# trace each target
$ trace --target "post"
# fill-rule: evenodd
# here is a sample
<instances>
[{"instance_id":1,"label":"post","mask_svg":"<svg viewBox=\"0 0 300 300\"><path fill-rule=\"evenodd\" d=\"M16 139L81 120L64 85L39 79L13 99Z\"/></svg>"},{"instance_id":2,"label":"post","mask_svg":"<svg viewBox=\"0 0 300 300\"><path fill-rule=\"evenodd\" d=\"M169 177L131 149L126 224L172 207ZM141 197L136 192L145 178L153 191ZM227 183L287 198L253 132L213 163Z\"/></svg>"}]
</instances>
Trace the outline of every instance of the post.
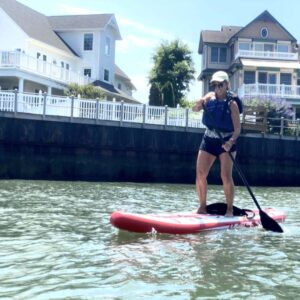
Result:
<instances>
[{"instance_id":1,"label":"post","mask_svg":"<svg viewBox=\"0 0 300 300\"><path fill-rule=\"evenodd\" d=\"M95 115L96 122L97 122L99 115L99 98L96 98L96 117Z\"/></svg>"},{"instance_id":2,"label":"post","mask_svg":"<svg viewBox=\"0 0 300 300\"><path fill-rule=\"evenodd\" d=\"M168 107L166 104L165 109L165 118L164 123L165 129L168 124Z\"/></svg>"},{"instance_id":3,"label":"post","mask_svg":"<svg viewBox=\"0 0 300 300\"><path fill-rule=\"evenodd\" d=\"M300 122L299 118L297 118L296 123L296 135L297 139L299 135L299 120Z\"/></svg>"},{"instance_id":4,"label":"post","mask_svg":"<svg viewBox=\"0 0 300 300\"><path fill-rule=\"evenodd\" d=\"M143 127L145 125L146 121L146 104L143 104L142 117L142 121Z\"/></svg>"},{"instance_id":5,"label":"post","mask_svg":"<svg viewBox=\"0 0 300 300\"><path fill-rule=\"evenodd\" d=\"M14 92L15 96L14 97L14 116L16 117L18 110L18 89L15 89Z\"/></svg>"},{"instance_id":6,"label":"post","mask_svg":"<svg viewBox=\"0 0 300 300\"><path fill-rule=\"evenodd\" d=\"M123 124L123 120L124 108L124 102L122 99L121 103L120 114L120 126L124 125Z\"/></svg>"},{"instance_id":7,"label":"post","mask_svg":"<svg viewBox=\"0 0 300 300\"><path fill-rule=\"evenodd\" d=\"M281 123L280 124L280 134L282 137L284 130L284 119L282 116L280 119Z\"/></svg>"},{"instance_id":8,"label":"post","mask_svg":"<svg viewBox=\"0 0 300 300\"><path fill-rule=\"evenodd\" d=\"M47 102L46 104L47 98L47 94L45 91L43 94L43 101L44 99L43 106L43 119L45 119L46 113L46 106Z\"/></svg>"},{"instance_id":9,"label":"post","mask_svg":"<svg viewBox=\"0 0 300 300\"><path fill-rule=\"evenodd\" d=\"M185 125L186 129L188 129L189 121L189 108L186 108L185 111L185 118L186 120Z\"/></svg>"},{"instance_id":10,"label":"post","mask_svg":"<svg viewBox=\"0 0 300 300\"><path fill-rule=\"evenodd\" d=\"M71 119L70 117L71 123L73 121L74 109L74 95L71 95L71 117L70 115Z\"/></svg>"}]
</instances>

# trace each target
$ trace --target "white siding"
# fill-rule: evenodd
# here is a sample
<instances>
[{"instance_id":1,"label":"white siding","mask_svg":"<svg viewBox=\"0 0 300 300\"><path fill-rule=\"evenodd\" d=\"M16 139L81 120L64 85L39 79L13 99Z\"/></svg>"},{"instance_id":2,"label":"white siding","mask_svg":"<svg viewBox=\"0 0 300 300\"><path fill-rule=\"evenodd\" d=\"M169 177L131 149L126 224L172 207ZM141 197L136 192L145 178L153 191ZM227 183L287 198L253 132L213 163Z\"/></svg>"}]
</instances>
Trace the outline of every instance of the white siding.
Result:
<instances>
[{"instance_id":1,"label":"white siding","mask_svg":"<svg viewBox=\"0 0 300 300\"><path fill-rule=\"evenodd\" d=\"M27 45L26 40L27 42L28 37L25 33L0 7L0 26L1 30L0 39L0 49L6 51L12 51L17 49L21 49L27 51Z\"/></svg>"}]
</instances>

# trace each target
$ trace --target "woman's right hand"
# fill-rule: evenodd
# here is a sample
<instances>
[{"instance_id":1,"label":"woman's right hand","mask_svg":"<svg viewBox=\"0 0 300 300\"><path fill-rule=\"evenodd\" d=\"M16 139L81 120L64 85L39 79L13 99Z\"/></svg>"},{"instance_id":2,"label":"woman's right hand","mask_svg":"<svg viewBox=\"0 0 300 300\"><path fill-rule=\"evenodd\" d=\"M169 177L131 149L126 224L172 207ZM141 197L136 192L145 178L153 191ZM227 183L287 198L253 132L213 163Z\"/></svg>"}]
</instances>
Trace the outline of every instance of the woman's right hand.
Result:
<instances>
[{"instance_id":1,"label":"woman's right hand","mask_svg":"<svg viewBox=\"0 0 300 300\"><path fill-rule=\"evenodd\" d=\"M208 93L202 98L197 101L196 102L192 109L194 111L199 111L204 108L202 107L207 104L207 103L210 99L215 97L215 93L214 92L210 92Z\"/></svg>"}]
</instances>

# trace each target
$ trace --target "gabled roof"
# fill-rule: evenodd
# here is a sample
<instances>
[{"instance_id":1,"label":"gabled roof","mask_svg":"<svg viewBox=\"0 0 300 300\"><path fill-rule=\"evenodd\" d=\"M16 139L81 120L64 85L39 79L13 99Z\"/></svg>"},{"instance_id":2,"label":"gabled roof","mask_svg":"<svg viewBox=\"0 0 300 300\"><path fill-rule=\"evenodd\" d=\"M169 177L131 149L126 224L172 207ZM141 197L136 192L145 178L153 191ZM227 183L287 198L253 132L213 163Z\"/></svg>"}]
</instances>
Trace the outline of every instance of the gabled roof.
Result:
<instances>
[{"instance_id":1,"label":"gabled roof","mask_svg":"<svg viewBox=\"0 0 300 300\"><path fill-rule=\"evenodd\" d=\"M115 76L121 77L132 89L136 90L135 86L132 83L129 77L116 65L115 66Z\"/></svg>"},{"instance_id":2,"label":"gabled roof","mask_svg":"<svg viewBox=\"0 0 300 300\"><path fill-rule=\"evenodd\" d=\"M282 30L286 32L292 42L296 42L297 41L295 37L287 30L286 31L285 27L280 24L268 11L269 10L266 10L263 12L257 17L248 24L247 25L243 27L234 35L230 38L233 38L239 34L248 27L255 22L260 21L270 21L278 25Z\"/></svg>"},{"instance_id":3,"label":"gabled roof","mask_svg":"<svg viewBox=\"0 0 300 300\"><path fill-rule=\"evenodd\" d=\"M228 44L229 42L240 34L253 23L259 21L270 21L278 25L282 30L286 32L292 42L297 42L296 38L287 31L269 12L266 10L244 27L236 26L222 26L221 31L209 30L205 30L201 31L198 52L200 54L202 54L204 43L209 43Z\"/></svg>"},{"instance_id":4,"label":"gabled roof","mask_svg":"<svg viewBox=\"0 0 300 300\"><path fill-rule=\"evenodd\" d=\"M201 54L203 50L203 47L204 43L216 43L227 44L228 42L231 38L233 36L243 28L244 27L236 26L222 26L221 31L211 30L205 30L201 31L200 38L198 53Z\"/></svg>"},{"instance_id":5,"label":"gabled roof","mask_svg":"<svg viewBox=\"0 0 300 300\"><path fill-rule=\"evenodd\" d=\"M20 3L15 0L0 0L0 6L13 21L31 38L52 46L68 53L73 56L74 52L70 50L68 46L61 40L53 30L46 16Z\"/></svg>"},{"instance_id":6,"label":"gabled roof","mask_svg":"<svg viewBox=\"0 0 300 300\"><path fill-rule=\"evenodd\" d=\"M54 31L83 30L90 30L95 29L97 30L106 28L107 26L111 26L115 29L116 33L116 38L121 40L121 37L116 21L114 14L92 14L88 15L75 15L53 16L49 16L48 19Z\"/></svg>"}]
</instances>

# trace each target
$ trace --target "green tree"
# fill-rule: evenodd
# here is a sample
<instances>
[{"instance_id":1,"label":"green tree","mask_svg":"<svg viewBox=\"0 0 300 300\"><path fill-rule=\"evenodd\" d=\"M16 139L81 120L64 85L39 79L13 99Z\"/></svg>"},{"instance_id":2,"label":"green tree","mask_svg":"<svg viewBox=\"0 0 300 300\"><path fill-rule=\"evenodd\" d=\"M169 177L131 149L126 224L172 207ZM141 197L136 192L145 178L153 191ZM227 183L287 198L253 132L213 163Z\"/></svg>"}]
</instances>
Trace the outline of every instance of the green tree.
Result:
<instances>
[{"instance_id":1,"label":"green tree","mask_svg":"<svg viewBox=\"0 0 300 300\"><path fill-rule=\"evenodd\" d=\"M189 85L192 80L194 80L194 75L195 71L194 66L191 55L191 52L186 44L184 44L178 40L175 40L171 42L164 42L160 44L152 58L154 65L150 73L149 82L151 86L154 83L156 83L161 91L167 88L170 92L171 86L174 94L174 102L172 105L173 107L177 105L181 100L184 96L186 91L189 91ZM173 102L170 99L164 98L164 100ZM168 105L163 100L163 105Z\"/></svg>"},{"instance_id":2,"label":"green tree","mask_svg":"<svg viewBox=\"0 0 300 300\"><path fill-rule=\"evenodd\" d=\"M70 86L69 84L64 92L66 96L70 96L72 95L77 96L78 94L83 98L92 99L101 98L99 99L104 98L104 92L100 90L100 89L90 84L86 85L70 84Z\"/></svg>"},{"instance_id":3,"label":"green tree","mask_svg":"<svg viewBox=\"0 0 300 300\"><path fill-rule=\"evenodd\" d=\"M149 105L158 106L162 106L162 95L159 87L157 83L155 83L155 82L151 84L150 90L149 101Z\"/></svg>"},{"instance_id":4,"label":"green tree","mask_svg":"<svg viewBox=\"0 0 300 300\"><path fill-rule=\"evenodd\" d=\"M162 97L162 98L164 105L166 105L170 107L175 107L175 98L174 89L172 83L168 81L169 82L166 82L164 86L163 85L161 89Z\"/></svg>"}]
</instances>

